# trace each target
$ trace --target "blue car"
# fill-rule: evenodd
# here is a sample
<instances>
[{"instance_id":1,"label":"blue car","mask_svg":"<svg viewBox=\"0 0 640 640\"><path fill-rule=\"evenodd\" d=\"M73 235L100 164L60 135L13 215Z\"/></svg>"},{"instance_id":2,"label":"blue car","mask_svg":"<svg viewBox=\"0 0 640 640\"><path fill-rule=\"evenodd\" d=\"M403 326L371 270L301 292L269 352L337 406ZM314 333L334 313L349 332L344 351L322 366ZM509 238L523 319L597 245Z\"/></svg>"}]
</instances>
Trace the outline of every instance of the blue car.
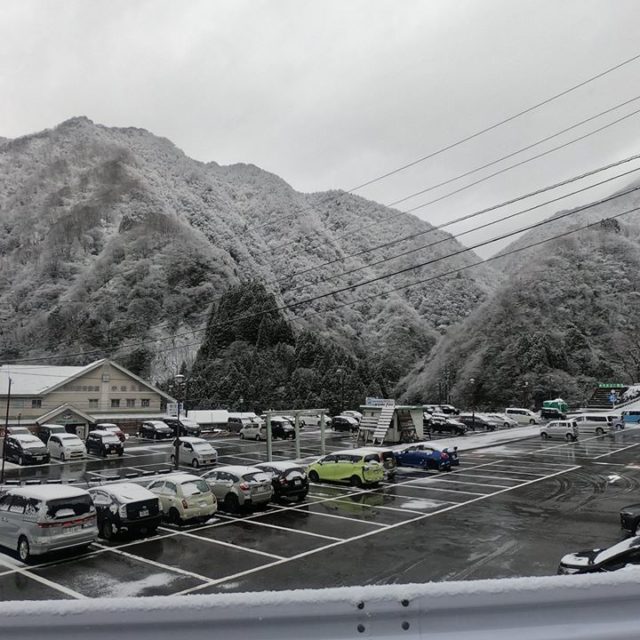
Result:
<instances>
[{"instance_id":1,"label":"blue car","mask_svg":"<svg viewBox=\"0 0 640 640\"><path fill-rule=\"evenodd\" d=\"M394 451L397 465L400 466L418 467L426 470L433 469L440 471L451 471L451 460L448 453L433 448L426 445L415 444L417 445L410 445L401 450Z\"/></svg>"},{"instance_id":2,"label":"blue car","mask_svg":"<svg viewBox=\"0 0 640 640\"><path fill-rule=\"evenodd\" d=\"M452 448L454 449L449 451L449 448L444 448L440 451L448 455L451 466L459 466L460 462L458 454L458 448L457 446ZM416 447L421 450L426 450L430 452L439 451L429 445L422 443L414 443L412 446Z\"/></svg>"}]
</instances>

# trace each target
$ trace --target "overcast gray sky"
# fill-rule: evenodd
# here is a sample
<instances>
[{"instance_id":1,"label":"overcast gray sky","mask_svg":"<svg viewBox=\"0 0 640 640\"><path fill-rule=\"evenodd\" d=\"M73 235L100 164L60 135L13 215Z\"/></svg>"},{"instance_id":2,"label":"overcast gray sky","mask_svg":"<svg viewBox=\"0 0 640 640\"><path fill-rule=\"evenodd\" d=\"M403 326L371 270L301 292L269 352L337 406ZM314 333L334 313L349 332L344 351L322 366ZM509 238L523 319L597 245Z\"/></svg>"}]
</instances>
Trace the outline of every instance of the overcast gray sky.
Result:
<instances>
[{"instance_id":1,"label":"overcast gray sky","mask_svg":"<svg viewBox=\"0 0 640 640\"><path fill-rule=\"evenodd\" d=\"M0 136L15 137L46 128L79 114L105 125L141 127L168 138L193 158L225 164L248 161L277 174L301 192L350 188L488 126L640 52L638 0L419 0L180 0L2 0L0 28ZM639 60L578 91L471 142L358 192L386 204L502 156L640 93ZM637 152L638 115L578 143L415 213L436 224ZM508 164L569 140L640 107L640 101L512 160ZM468 178L401 205L410 208L473 180ZM467 244L525 224L523 220L462 239ZM566 202L572 205L593 200L601 190ZM535 217L552 214L549 207Z\"/></svg>"}]
</instances>

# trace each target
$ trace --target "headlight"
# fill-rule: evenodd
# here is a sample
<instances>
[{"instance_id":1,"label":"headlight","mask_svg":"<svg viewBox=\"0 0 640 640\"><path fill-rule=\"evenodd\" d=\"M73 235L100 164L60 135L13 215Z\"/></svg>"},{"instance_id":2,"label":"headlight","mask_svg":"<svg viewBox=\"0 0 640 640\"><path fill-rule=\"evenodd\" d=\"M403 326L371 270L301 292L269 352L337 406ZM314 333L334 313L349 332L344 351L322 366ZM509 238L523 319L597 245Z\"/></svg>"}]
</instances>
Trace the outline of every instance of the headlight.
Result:
<instances>
[{"instance_id":1,"label":"headlight","mask_svg":"<svg viewBox=\"0 0 640 640\"><path fill-rule=\"evenodd\" d=\"M121 505L118 510L119 516L122 518L126 518L127 516L127 510L126 505Z\"/></svg>"}]
</instances>

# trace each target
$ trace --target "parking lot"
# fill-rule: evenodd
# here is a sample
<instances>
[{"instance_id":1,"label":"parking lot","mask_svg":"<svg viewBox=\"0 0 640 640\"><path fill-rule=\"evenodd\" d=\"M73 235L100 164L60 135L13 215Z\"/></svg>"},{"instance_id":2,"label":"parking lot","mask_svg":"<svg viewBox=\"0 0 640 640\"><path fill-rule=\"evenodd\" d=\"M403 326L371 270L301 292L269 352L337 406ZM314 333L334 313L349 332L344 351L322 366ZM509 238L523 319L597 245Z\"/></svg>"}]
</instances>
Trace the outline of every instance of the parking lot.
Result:
<instances>
[{"instance_id":1,"label":"parking lot","mask_svg":"<svg viewBox=\"0 0 640 640\"><path fill-rule=\"evenodd\" d=\"M569 551L611 544L621 537L616 513L622 505L638 501L640 482L640 430L627 430L611 436L585 438L576 443L542 442L537 438L461 453L461 464L448 474L400 468L394 480L371 490L337 485L313 484L304 503L272 504L262 510L232 514L219 513L204 525L179 527L163 525L155 536L144 540L121 538L108 544L98 541L83 556L57 555L26 567L8 549L0 549L0 600L135 596L242 591L473 578L554 573L560 556ZM9 478L95 482L102 478L154 472L166 468L171 450L169 443L152 443L130 438L123 458L96 459L9 470ZM266 459L266 443L211 436L210 440L219 451L219 464L247 464ZM306 429L301 436L302 456L319 454L319 431ZM293 459L294 443L278 441L273 447L274 459ZM351 446L350 435L329 433L327 451Z\"/></svg>"}]
</instances>

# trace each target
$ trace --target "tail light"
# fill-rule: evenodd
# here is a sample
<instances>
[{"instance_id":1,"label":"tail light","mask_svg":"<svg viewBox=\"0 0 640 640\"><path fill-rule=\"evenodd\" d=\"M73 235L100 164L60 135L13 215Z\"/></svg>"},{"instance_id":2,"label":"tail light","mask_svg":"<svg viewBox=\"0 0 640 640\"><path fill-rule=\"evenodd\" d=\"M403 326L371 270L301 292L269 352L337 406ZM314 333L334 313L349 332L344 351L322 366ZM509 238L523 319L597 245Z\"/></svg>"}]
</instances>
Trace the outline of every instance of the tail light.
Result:
<instances>
[{"instance_id":1,"label":"tail light","mask_svg":"<svg viewBox=\"0 0 640 640\"><path fill-rule=\"evenodd\" d=\"M449 457L449 455L445 452L443 452L441 453L441 457L443 460L447 460Z\"/></svg>"},{"instance_id":2,"label":"tail light","mask_svg":"<svg viewBox=\"0 0 640 640\"><path fill-rule=\"evenodd\" d=\"M281 485L285 485L287 484L287 480L283 477L282 476L279 480L279 482Z\"/></svg>"},{"instance_id":3,"label":"tail light","mask_svg":"<svg viewBox=\"0 0 640 640\"><path fill-rule=\"evenodd\" d=\"M187 500L183 498L182 500L182 504L183 508L187 509L188 508L188 504Z\"/></svg>"},{"instance_id":4,"label":"tail light","mask_svg":"<svg viewBox=\"0 0 640 640\"><path fill-rule=\"evenodd\" d=\"M250 489L250 487L249 483L245 482L244 482L240 484L239 487L241 490L246 491Z\"/></svg>"}]
</instances>

